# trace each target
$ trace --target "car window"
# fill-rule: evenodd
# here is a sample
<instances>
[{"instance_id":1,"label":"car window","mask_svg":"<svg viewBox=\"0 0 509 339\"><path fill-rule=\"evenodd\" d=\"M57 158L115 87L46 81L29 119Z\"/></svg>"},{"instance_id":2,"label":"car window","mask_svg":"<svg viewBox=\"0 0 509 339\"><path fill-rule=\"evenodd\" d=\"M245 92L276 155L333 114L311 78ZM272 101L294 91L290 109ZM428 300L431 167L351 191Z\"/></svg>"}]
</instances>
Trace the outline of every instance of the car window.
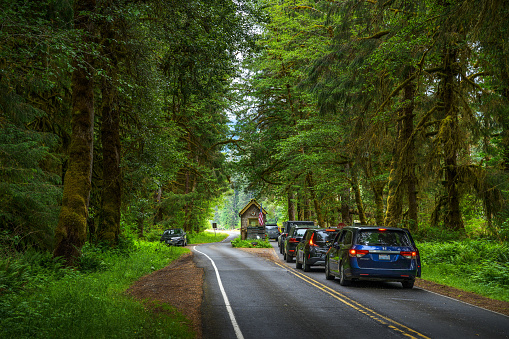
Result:
<instances>
[{"instance_id":1,"label":"car window","mask_svg":"<svg viewBox=\"0 0 509 339\"><path fill-rule=\"evenodd\" d=\"M361 230L358 235L357 243L362 245L377 246L411 246L410 240L405 232L401 231L390 231L368 230Z\"/></svg>"},{"instance_id":2,"label":"car window","mask_svg":"<svg viewBox=\"0 0 509 339\"><path fill-rule=\"evenodd\" d=\"M352 235L352 231L348 230L346 231L345 231L340 242L342 244L347 245L352 244L352 240L353 236Z\"/></svg>"},{"instance_id":3,"label":"car window","mask_svg":"<svg viewBox=\"0 0 509 339\"><path fill-rule=\"evenodd\" d=\"M301 237L306 233L307 229L296 229L293 235L293 236L297 237Z\"/></svg>"},{"instance_id":4,"label":"car window","mask_svg":"<svg viewBox=\"0 0 509 339\"><path fill-rule=\"evenodd\" d=\"M336 236L334 240L334 243L340 243L340 242L342 238L342 235L346 232L344 231L340 231Z\"/></svg>"},{"instance_id":5,"label":"car window","mask_svg":"<svg viewBox=\"0 0 509 339\"><path fill-rule=\"evenodd\" d=\"M323 230L325 231L316 231L315 234L315 240L317 241L326 242L332 240L333 240L337 233L336 231L327 231Z\"/></svg>"}]
</instances>

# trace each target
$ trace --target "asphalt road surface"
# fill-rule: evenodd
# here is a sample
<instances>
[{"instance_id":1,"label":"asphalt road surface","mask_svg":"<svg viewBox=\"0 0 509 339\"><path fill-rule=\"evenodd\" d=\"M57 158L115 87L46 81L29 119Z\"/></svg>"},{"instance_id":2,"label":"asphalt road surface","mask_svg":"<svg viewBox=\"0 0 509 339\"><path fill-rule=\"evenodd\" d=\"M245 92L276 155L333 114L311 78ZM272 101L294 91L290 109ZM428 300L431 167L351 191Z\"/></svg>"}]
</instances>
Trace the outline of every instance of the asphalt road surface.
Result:
<instances>
[{"instance_id":1,"label":"asphalt road surface","mask_svg":"<svg viewBox=\"0 0 509 339\"><path fill-rule=\"evenodd\" d=\"M193 249L197 266L204 268L204 297L202 308L203 339L247 338L276 338L280 339L293 338L449 338L509 338L509 317L474 306L415 287L409 290L402 288L400 283L359 282L346 287L340 286L338 280L326 281L323 268L314 266L308 273L295 269L295 263L285 263L276 242L271 241L280 260L274 261L231 247L232 236L221 243L199 245Z\"/></svg>"}]
</instances>

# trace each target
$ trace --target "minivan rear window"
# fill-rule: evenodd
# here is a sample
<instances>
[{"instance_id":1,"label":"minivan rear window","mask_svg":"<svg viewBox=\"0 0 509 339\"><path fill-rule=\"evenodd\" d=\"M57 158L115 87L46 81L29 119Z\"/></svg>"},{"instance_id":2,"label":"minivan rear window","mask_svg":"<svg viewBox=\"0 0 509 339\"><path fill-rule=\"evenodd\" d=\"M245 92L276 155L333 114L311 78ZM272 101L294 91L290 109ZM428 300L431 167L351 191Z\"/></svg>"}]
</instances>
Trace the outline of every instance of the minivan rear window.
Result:
<instances>
[{"instance_id":1,"label":"minivan rear window","mask_svg":"<svg viewBox=\"0 0 509 339\"><path fill-rule=\"evenodd\" d=\"M374 246L411 246L410 240L405 232L399 231L383 230L385 231L377 230L361 230L358 235L357 240L357 244L363 245Z\"/></svg>"}]
</instances>

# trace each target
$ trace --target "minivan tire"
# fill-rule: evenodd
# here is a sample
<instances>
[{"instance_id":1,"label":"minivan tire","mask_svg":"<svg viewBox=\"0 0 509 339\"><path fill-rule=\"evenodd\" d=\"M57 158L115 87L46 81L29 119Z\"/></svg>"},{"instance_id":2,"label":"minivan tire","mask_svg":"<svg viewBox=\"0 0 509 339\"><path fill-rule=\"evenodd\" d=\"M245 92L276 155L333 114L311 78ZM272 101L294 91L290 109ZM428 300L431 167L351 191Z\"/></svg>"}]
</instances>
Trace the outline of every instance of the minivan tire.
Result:
<instances>
[{"instance_id":1,"label":"minivan tire","mask_svg":"<svg viewBox=\"0 0 509 339\"><path fill-rule=\"evenodd\" d=\"M328 280L334 280L335 278L330 272L329 262L328 258L326 258L325 269L325 278Z\"/></svg>"},{"instance_id":2,"label":"minivan tire","mask_svg":"<svg viewBox=\"0 0 509 339\"><path fill-rule=\"evenodd\" d=\"M349 286L351 284L351 280L350 280L345 277L344 270L344 266L342 262L340 265L340 276L339 278L340 282L339 282L341 286Z\"/></svg>"},{"instance_id":3,"label":"minivan tire","mask_svg":"<svg viewBox=\"0 0 509 339\"><path fill-rule=\"evenodd\" d=\"M407 281L403 281L401 282L404 289L412 289L414 285L414 280L409 281L408 279Z\"/></svg>"}]
</instances>

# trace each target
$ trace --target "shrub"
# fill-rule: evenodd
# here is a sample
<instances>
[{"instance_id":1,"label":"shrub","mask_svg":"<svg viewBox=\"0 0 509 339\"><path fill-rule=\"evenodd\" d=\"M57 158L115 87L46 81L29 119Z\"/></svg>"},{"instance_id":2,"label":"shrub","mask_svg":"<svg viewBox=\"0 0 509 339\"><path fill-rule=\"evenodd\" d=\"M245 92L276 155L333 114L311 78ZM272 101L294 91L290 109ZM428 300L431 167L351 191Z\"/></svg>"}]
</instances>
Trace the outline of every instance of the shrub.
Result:
<instances>
[{"instance_id":1,"label":"shrub","mask_svg":"<svg viewBox=\"0 0 509 339\"><path fill-rule=\"evenodd\" d=\"M272 245L266 240L254 239L250 239L242 240L238 237L231 241L231 243L233 247L244 248L272 248Z\"/></svg>"}]
</instances>

